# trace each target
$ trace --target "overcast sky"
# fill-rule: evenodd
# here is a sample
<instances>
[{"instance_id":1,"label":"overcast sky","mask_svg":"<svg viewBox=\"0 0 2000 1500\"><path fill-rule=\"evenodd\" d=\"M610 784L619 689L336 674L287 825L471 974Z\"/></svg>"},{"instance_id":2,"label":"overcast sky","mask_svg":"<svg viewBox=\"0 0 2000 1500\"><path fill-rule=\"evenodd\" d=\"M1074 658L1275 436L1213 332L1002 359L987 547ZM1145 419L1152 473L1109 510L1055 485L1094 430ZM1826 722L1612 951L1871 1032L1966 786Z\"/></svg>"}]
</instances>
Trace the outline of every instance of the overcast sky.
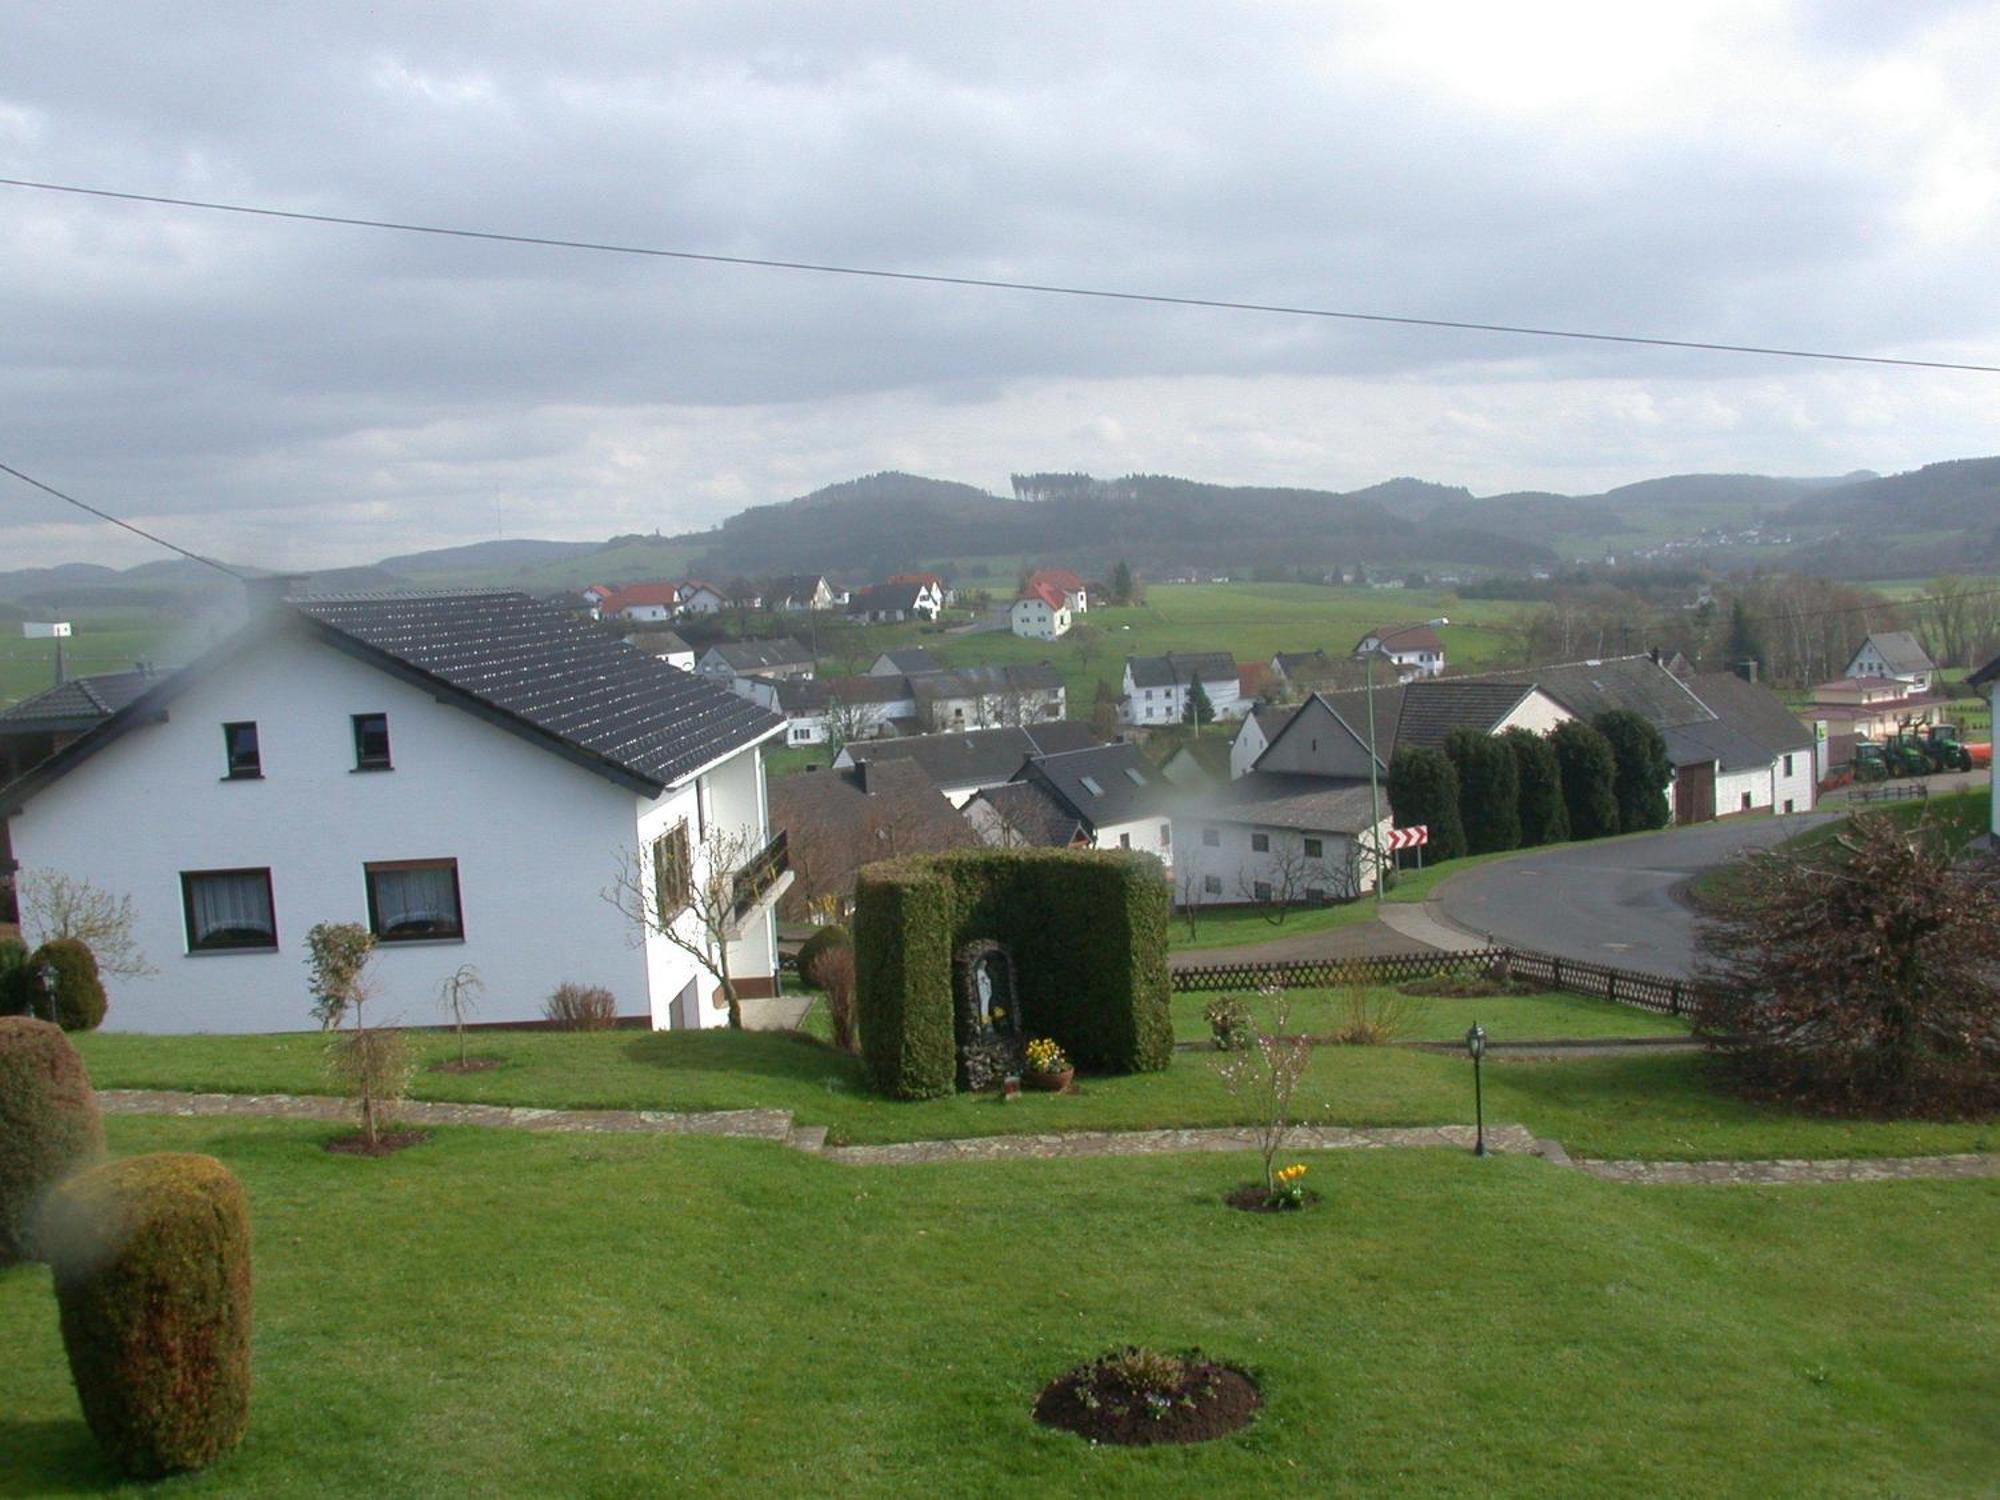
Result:
<instances>
[{"instance_id":1,"label":"overcast sky","mask_svg":"<svg viewBox=\"0 0 2000 1500\"><path fill-rule=\"evenodd\" d=\"M1085 5L632 3L119 3L9 6L0 95L0 175L318 212L713 252L1383 312L1999 363L2000 4L1727 3ZM895 284L294 224L0 188L0 459L203 551L265 566L317 566L502 535L575 538L707 527L737 509L888 467L1004 488L1011 469L1068 469L1351 488L1406 473L1474 488L1585 491L1667 472L1890 470L2000 450L2000 377L1790 362ZM0 567L159 555L0 476Z\"/></svg>"}]
</instances>

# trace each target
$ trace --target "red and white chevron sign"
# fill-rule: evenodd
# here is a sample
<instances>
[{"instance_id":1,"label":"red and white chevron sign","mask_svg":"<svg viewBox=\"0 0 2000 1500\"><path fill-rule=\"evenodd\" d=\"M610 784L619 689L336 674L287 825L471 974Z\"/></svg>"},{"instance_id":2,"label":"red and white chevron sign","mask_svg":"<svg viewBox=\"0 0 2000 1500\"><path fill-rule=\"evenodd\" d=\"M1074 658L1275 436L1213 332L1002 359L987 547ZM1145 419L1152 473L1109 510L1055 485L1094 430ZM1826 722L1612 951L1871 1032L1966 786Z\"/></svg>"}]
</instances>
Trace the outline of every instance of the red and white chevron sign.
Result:
<instances>
[{"instance_id":1,"label":"red and white chevron sign","mask_svg":"<svg viewBox=\"0 0 2000 1500\"><path fill-rule=\"evenodd\" d=\"M1415 825L1407 828L1392 829L1387 842L1387 847L1391 850L1398 850L1426 845L1428 841L1428 825Z\"/></svg>"}]
</instances>

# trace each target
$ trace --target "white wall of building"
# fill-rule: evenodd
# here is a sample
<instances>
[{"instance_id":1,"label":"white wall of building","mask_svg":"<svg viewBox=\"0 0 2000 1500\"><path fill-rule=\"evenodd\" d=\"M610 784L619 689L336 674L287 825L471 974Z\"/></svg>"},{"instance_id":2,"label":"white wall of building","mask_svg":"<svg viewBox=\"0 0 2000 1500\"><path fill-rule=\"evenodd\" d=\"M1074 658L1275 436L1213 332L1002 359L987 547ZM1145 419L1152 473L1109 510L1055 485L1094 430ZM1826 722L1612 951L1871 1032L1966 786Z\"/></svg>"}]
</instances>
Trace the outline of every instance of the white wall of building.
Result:
<instances>
[{"instance_id":1,"label":"white wall of building","mask_svg":"<svg viewBox=\"0 0 2000 1500\"><path fill-rule=\"evenodd\" d=\"M1817 770L1815 750L1808 748L1800 748L1780 756L1772 763L1773 809L1779 813L1811 811L1816 804Z\"/></svg>"},{"instance_id":2,"label":"white wall of building","mask_svg":"<svg viewBox=\"0 0 2000 1500\"><path fill-rule=\"evenodd\" d=\"M1374 882L1367 837L1328 831L1314 832L1193 816L1173 820L1172 866L1175 904L1184 904L1191 888L1200 902L1210 905L1244 904L1256 900L1256 882L1263 881L1281 889L1287 865L1300 872L1298 899L1304 901L1306 888L1321 888L1339 897L1352 869L1357 893L1372 891ZM1378 829L1385 846L1392 821L1386 815ZM1314 857L1307 850L1306 840L1318 840L1320 854ZM1261 851L1255 846L1260 837L1268 846Z\"/></svg>"},{"instance_id":3,"label":"white wall of building","mask_svg":"<svg viewBox=\"0 0 2000 1500\"><path fill-rule=\"evenodd\" d=\"M1529 694L1495 726L1493 733L1498 734L1513 728L1522 728L1538 734L1547 734L1574 716L1540 690L1535 690Z\"/></svg>"},{"instance_id":4,"label":"white wall of building","mask_svg":"<svg viewBox=\"0 0 2000 1500\"><path fill-rule=\"evenodd\" d=\"M1010 611L1010 628L1016 636L1030 639L1053 640L1065 635L1071 627L1071 615L1068 608L1052 609L1046 601L1033 597L1025 597L1015 601Z\"/></svg>"},{"instance_id":5,"label":"white wall of building","mask_svg":"<svg viewBox=\"0 0 2000 1500\"><path fill-rule=\"evenodd\" d=\"M1715 780L1715 807L1718 818L1745 812L1770 809L1773 805L1771 769L1769 765L1734 771L1718 771Z\"/></svg>"},{"instance_id":6,"label":"white wall of building","mask_svg":"<svg viewBox=\"0 0 2000 1500\"><path fill-rule=\"evenodd\" d=\"M57 869L133 900L137 940L160 973L110 982L112 1030L253 1032L312 1028L304 964L306 930L319 921L367 921L364 861L456 858L466 938L383 945L374 964L381 992L372 1015L418 1025L436 1022L438 984L462 963L477 964L487 985L479 1020L538 1020L545 997L564 980L606 986L624 1014L646 1014L675 977L670 965L649 988L646 960L623 915L599 896L636 840L641 803L632 792L325 646L289 637L262 644L175 700L166 722L138 728L89 758L31 800L11 822L14 853L24 870ZM187 952L180 872L239 868L270 869L279 945L275 952ZM386 712L394 770L355 772L350 714ZM221 724L245 719L258 723L263 779L227 781Z\"/></svg>"},{"instance_id":7,"label":"white wall of building","mask_svg":"<svg viewBox=\"0 0 2000 1500\"><path fill-rule=\"evenodd\" d=\"M1173 851L1172 820L1164 814L1098 827L1094 846L1101 849L1124 849L1151 854L1171 865Z\"/></svg>"}]
</instances>

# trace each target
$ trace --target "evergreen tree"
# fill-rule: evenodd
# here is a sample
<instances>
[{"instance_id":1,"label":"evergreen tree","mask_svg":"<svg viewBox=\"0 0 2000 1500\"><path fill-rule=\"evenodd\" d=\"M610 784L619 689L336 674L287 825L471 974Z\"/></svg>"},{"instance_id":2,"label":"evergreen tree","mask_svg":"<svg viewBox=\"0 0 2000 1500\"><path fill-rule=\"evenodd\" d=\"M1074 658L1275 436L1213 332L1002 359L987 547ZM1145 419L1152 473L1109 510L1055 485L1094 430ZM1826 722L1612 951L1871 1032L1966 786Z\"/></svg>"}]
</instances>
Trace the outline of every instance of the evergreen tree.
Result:
<instances>
[{"instance_id":1,"label":"evergreen tree","mask_svg":"<svg viewBox=\"0 0 2000 1500\"><path fill-rule=\"evenodd\" d=\"M1459 805L1468 853L1477 854L1514 849L1521 845L1518 774L1512 749L1497 738L1469 728L1459 728L1450 732L1443 748L1456 770L1459 782Z\"/></svg>"},{"instance_id":2,"label":"evergreen tree","mask_svg":"<svg viewBox=\"0 0 2000 1500\"><path fill-rule=\"evenodd\" d=\"M1618 808L1615 793L1617 762L1611 746L1604 736L1582 720L1570 720L1559 725L1550 737L1558 765L1571 838L1589 840L1618 832Z\"/></svg>"},{"instance_id":3,"label":"evergreen tree","mask_svg":"<svg viewBox=\"0 0 2000 1500\"><path fill-rule=\"evenodd\" d=\"M1214 722L1215 715L1213 705L1199 679L1192 681L1188 699L1183 715L1183 722L1193 725L1198 731L1200 726Z\"/></svg>"},{"instance_id":4,"label":"evergreen tree","mask_svg":"<svg viewBox=\"0 0 2000 1500\"><path fill-rule=\"evenodd\" d=\"M1762 644L1742 598L1737 596L1732 602L1725 650L1728 670L1737 671L1743 662L1763 662Z\"/></svg>"},{"instance_id":5,"label":"evergreen tree","mask_svg":"<svg viewBox=\"0 0 2000 1500\"><path fill-rule=\"evenodd\" d=\"M1406 828L1422 824L1428 828L1425 863L1434 863L1462 856L1467 848L1460 813L1460 799L1457 773L1451 760L1441 751L1421 748L1398 749L1388 767L1387 790L1396 826Z\"/></svg>"},{"instance_id":6,"label":"evergreen tree","mask_svg":"<svg viewBox=\"0 0 2000 1500\"><path fill-rule=\"evenodd\" d=\"M1520 727L1507 730L1500 738L1513 755L1516 764L1521 847L1534 847L1568 841L1570 833L1560 771L1554 747L1549 737Z\"/></svg>"},{"instance_id":7,"label":"evergreen tree","mask_svg":"<svg viewBox=\"0 0 2000 1500\"><path fill-rule=\"evenodd\" d=\"M1133 602L1134 580L1129 563L1122 559L1114 567L1111 579L1112 602L1117 605L1128 605Z\"/></svg>"},{"instance_id":8,"label":"evergreen tree","mask_svg":"<svg viewBox=\"0 0 2000 1500\"><path fill-rule=\"evenodd\" d=\"M1616 764L1614 791L1618 808L1619 832L1632 832L1665 827L1670 818L1666 792L1674 774L1665 741L1658 730L1644 718L1631 710L1609 710L1594 717L1593 726L1609 742Z\"/></svg>"}]
</instances>

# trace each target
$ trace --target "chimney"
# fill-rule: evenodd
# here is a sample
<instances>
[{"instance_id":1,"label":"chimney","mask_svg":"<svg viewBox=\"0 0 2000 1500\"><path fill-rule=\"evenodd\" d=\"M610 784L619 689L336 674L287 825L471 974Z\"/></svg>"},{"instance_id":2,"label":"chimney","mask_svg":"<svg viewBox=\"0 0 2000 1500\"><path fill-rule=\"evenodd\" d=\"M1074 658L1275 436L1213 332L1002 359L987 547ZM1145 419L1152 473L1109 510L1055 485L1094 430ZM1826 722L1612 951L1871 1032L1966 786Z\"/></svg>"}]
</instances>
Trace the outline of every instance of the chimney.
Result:
<instances>
[{"instance_id":1,"label":"chimney","mask_svg":"<svg viewBox=\"0 0 2000 1500\"><path fill-rule=\"evenodd\" d=\"M1661 664L1662 658L1661 649L1654 645L1649 651L1649 656L1651 660L1656 666Z\"/></svg>"},{"instance_id":2,"label":"chimney","mask_svg":"<svg viewBox=\"0 0 2000 1500\"><path fill-rule=\"evenodd\" d=\"M861 792L865 795L873 795L873 790L870 786L870 762L865 759L857 759L855 766L857 784Z\"/></svg>"}]
</instances>

